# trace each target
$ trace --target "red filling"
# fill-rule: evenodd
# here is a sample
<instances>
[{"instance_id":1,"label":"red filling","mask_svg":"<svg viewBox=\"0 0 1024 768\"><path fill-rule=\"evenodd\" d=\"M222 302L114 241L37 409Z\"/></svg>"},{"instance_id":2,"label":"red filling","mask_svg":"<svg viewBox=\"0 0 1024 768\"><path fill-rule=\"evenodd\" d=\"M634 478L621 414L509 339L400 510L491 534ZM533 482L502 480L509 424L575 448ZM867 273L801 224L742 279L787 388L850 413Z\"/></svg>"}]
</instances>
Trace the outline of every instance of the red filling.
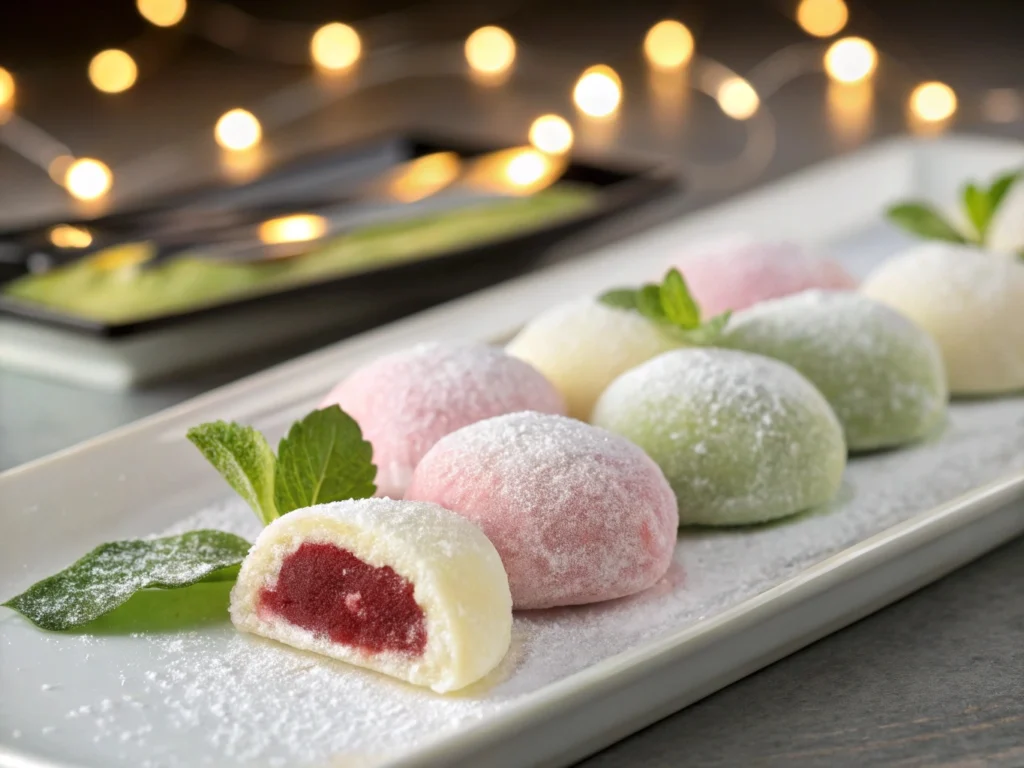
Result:
<instances>
[{"instance_id":1,"label":"red filling","mask_svg":"<svg viewBox=\"0 0 1024 768\"><path fill-rule=\"evenodd\" d=\"M331 544L305 542L284 559L275 589L263 588L259 595L260 609L271 611L296 625L337 642L372 652L390 651L417 656L423 654L427 639L424 612L414 599L414 585L399 575L389 566L375 567L362 561L346 550Z\"/></svg>"}]
</instances>

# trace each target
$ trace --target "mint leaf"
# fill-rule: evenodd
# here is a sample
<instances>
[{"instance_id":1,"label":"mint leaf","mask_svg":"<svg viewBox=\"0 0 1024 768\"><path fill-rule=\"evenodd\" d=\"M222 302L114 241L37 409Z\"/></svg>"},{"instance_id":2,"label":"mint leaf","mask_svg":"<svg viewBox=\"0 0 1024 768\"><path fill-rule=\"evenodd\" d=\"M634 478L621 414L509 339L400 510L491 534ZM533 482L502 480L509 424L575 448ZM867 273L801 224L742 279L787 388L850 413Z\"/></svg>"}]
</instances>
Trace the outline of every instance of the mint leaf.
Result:
<instances>
[{"instance_id":1,"label":"mint leaf","mask_svg":"<svg viewBox=\"0 0 1024 768\"><path fill-rule=\"evenodd\" d=\"M272 450L263 435L252 427L218 421L203 424L188 430L187 437L197 447L228 483L249 505L266 526L280 515L275 504L274 484L275 470L275 458Z\"/></svg>"},{"instance_id":2,"label":"mint leaf","mask_svg":"<svg viewBox=\"0 0 1024 768\"><path fill-rule=\"evenodd\" d=\"M279 514L317 504L352 498L366 498L372 496L376 490L374 483L376 468L372 461L372 446L363 439L358 424L335 405L322 410L314 411L291 427L287 436L280 442L274 483L276 504Z\"/></svg>"},{"instance_id":3,"label":"mint leaf","mask_svg":"<svg viewBox=\"0 0 1024 768\"><path fill-rule=\"evenodd\" d=\"M636 294L636 306L638 311L647 318L657 321L664 321L666 317L661 301L660 288L658 285L648 284L641 287Z\"/></svg>"},{"instance_id":4,"label":"mint leaf","mask_svg":"<svg viewBox=\"0 0 1024 768\"><path fill-rule=\"evenodd\" d=\"M1020 170L1008 173L996 179L988 190L988 198L991 215L994 215L1010 190L1017 181L1024 177L1024 171Z\"/></svg>"},{"instance_id":5,"label":"mint leaf","mask_svg":"<svg viewBox=\"0 0 1024 768\"><path fill-rule=\"evenodd\" d=\"M146 588L179 588L210 579L222 569L237 566L248 553L251 544L234 534L212 530L201 530L164 538L120 541L101 545L66 569L37 583L24 592L2 604L19 612L39 627L51 631L63 630L89 622L123 604L135 593Z\"/></svg>"},{"instance_id":6,"label":"mint leaf","mask_svg":"<svg viewBox=\"0 0 1024 768\"><path fill-rule=\"evenodd\" d=\"M927 204L921 203L903 203L889 208L886 213L891 222L913 233L926 238L942 240L959 243L965 243L966 239L933 208Z\"/></svg>"},{"instance_id":7,"label":"mint leaf","mask_svg":"<svg viewBox=\"0 0 1024 768\"><path fill-rule=\"evenodd\" d=\"M627 288L619 288L610 290L599 296L598 300L602 303L617 308L635 310L637 307L637 291Z\"/></svg>"},{"instance_id":8,"label":"mint leaf","mask_svg":"<svg viewBox=\"0 0 1024 768\"><path fill-rule=\"evenodd\" d=\"M673 267L666 275L659 289L660 301L665 316L672 324L687 330L695 329L700 326L700 311L692 297L681 273Z\"/></svg>"},{"instance_id":9,"label":"mint leaf","mask_svg":"<svg viewBox=\"0 0 1024 768\"><path fill-rule=\"evenodd\" d=\"M972 183L968 183L963 189L963 201L967 215L977 234L978 242L984 242L993 213L989 193L982 190Z\"/></svg>"}]
</instances>

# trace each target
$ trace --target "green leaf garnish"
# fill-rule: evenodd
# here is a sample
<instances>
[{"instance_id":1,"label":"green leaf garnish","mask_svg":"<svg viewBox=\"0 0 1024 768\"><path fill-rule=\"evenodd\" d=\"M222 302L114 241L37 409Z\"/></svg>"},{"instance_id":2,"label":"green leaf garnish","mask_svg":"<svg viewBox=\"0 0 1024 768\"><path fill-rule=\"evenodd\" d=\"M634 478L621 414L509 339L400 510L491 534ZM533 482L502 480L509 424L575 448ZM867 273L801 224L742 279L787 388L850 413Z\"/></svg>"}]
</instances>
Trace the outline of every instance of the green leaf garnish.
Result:
<instances>
[{"instance_id":1,"label":"green leaf garnish","mask_svg":"<svg viewBox=\"0 0 1024 768\"><path fill-rule=\"evenodd\" d=\"M925 203L904 203L890 207L886 213L890 221L912 233L928 239L934 239L966 244L966 238L951 224L944 219L940 213L931 206Z\"/></svg>"},{"instance_id":2,"label":"green leaf garnish","mask_svg":"<svg viewBox=\"0 0 1024 768\"><path fill-rule=\"evenodd\" d=\"M268 524L279 516L275 503L274 481L276 461L272 450L263 435L254 428L220 421L195 426L187 431L187 437L203 454L233 488L249 505L264 524Z\"/></svg>"},{"instance_id":3,"label":"green leaf garnish","mask_svg":"<svg viewBox=\"0 0 1024 768\"><path fill-rule=\"evenodd\" d=\"M175 536L154 539L119 541L101 545L67 568L37 583L24 592L2 604L17 611L41 628L54 631L63 630L89 622L127 602L136 592L149 588L179 588L209 579L223 569L238 565L248 552L251 544L236 535L214 530L198 530Z\"/></svg>"},{"instance_id":4,"label":"green leaf garnish","mask_svg":"<svg viewBox=\"0 0 1024 768\"><path fill-rule=\"evenodd\" d=\"M292 426L287 436L279 444L277 465L275 475L275 500L279 514L316 504L352 498L367 498L375 493L376 468L372 461L372 446L363 439L358 424L339 407L335 406L313 412Z\"/></svg>"},{"instance_id":5,"label":"green leaf garnish","mask_svg":"<svg viewBox=\"0 0 1024 768\"><path fill-rule=\"evenodd\" d=\"M637 309L636 300L636 290L629 288L610 289L599 297L599 301L609 306L625 309L633 310Z\"/></svg>"},{"instance_id":6,"label":"green leaf garnish","mask_svg":"<svg viewBox=\"0 0 1024 768\"><path fill-rule=\"evenodd\" d=\"M670 322L679 327L688 330L692 330L701 326L700 310L691 295L683 277L679 270L673 268L666 274L659 291L661 303L666 317Z\"/></svg>"},{"instance_id":7,"label":"green leaf garnish","mask_svg":"<svg viewBox=\"0 0 1024 768\"><path fill-rule=\"evenodd\" d=\"M992 215L989 196L987 191L982 190L972 183L968 183L963 189L963 201L967 216L974 228L978 238L979 242L983 241Z\"/></svg>"},{"instance_id":8,"label":"green leaf garnish","mask_svg":"<svg viewBox=\"0 0 1024 768\"><path fill-rule=\"evenodd\" d=\"M678 269L673 268L668 271L660 284L646 284L637 289L619 288L611 290L599 296L598 300L608 306L635 311L656 323L684 343L704 346L716 344L732 313L727 311L702 323L700 308L692 296L684 278Z\"/></svg>"},{"instance_id":9,"label":"green leaf garnish","mask_svg":"<svg viewBox=\"0 0 1024 768\"><path fill-rule=\"evenodd\" d=\"M1024 176L1024 171L1018 170L998 176L987 189L975 183L967 183L962 190L961 198L965 214L974 231L973 236L963 233L947 220L932 206L927 203L912 201L896 205L887 210L887 216L895 224L921 237L958 243L974 243L981 246L986 245L992 221L1013 185Z\"/></svg>"}]
</instances>

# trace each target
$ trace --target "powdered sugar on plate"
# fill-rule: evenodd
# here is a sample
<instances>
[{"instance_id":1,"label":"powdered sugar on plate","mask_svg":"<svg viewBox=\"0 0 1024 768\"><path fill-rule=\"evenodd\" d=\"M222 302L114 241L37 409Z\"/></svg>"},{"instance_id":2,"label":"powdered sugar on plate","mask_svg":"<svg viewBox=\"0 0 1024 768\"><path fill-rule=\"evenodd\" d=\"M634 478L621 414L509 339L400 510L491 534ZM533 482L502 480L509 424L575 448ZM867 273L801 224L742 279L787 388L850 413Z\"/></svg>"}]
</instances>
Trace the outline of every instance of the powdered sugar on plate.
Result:
<instances>
[{"instance_id":1,"label":"powdered sugar on plate","mask_svg":"<svg viewBox=\"0 0 1024 768\"><path fill-rule=\"evenodd\" d=\"M731 608L836 553L921 512L1024 467L1024 400L1020 398L955 404L942 436L910 449L858 457L850 463L840 498L831 508L767 526L723 531L683 531L673 565L665 579L639 595L607 603L516 614L510 655L489 679L456 695L442 696L337 662L235 632L226 620L181 631L131 636L44 634L14 616L0 621L0 743L80 764L109 766L302 765L329 761L331 765L371 766L530 703L532 694L572 673ZM260 527L244 503L232 501L185 518L166 533L199 528L220 528L253 538ZM14 647L31 649L31 653L10 654ZM45 722L46 733L31 724Z\"/></svg>"}]
</instances>

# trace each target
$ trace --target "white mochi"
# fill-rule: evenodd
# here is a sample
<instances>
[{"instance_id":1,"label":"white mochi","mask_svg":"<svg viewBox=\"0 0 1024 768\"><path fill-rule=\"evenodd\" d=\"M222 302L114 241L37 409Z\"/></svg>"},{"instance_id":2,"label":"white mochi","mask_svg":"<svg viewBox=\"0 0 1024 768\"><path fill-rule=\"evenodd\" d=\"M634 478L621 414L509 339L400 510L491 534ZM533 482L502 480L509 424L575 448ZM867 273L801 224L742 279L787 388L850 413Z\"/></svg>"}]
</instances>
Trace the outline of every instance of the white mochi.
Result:
<instances>
[{"instance_id":1,"label":"white mochi","mask_svg":"<svg viewBox=\"0 0 1024 768\"><path fill-rule=\"evenodd\" d=\"M916 246L879 266L863 284L862 290L867 296L897 309L930 334L940 347L947 372L950 393L962 395L982 395L1024 391L1024 261L966 246L932 242Z\"/></svg>"},{"instance_id":2,"label":"white mochi","mask_svg":"<svg viewBox=\"0 0 1024 768\"><path fill-rule=\"evenodd\" d=\"M507 346L508 353L532 365L553 383L566 400L568 416L587 421L599 396L612 381L626 371L680 344L639 313L606 305L595 299L586 298L559 305L538 316L525 326Z\"/></svg>"},{"instance_id":3,"label":"white mochi","mask_svg":"<svg viewBox=\"0 0 1024 768\"><path fill-rule=\"evenodd\" d=\"M231 599L230 612L235 627L305 650L316 652L441 692L455 691L480 679L498 665L510 646L512 617L510 588L500 557L488 538L468 520L436 504L382 499L364 499L331 503L293 511L275 520L262 531L242 565ZM388 651L373 651L332 640L327 632L315 632L293 623L260 602L262 589L276 589L284 560L306 543L335 545L376 569L386 566L413 585L413 598L422 611L426 634L426 646L420 656ZM361 595L336 582L329 596L358 612Z\"/></svg>"}]
</instances>

